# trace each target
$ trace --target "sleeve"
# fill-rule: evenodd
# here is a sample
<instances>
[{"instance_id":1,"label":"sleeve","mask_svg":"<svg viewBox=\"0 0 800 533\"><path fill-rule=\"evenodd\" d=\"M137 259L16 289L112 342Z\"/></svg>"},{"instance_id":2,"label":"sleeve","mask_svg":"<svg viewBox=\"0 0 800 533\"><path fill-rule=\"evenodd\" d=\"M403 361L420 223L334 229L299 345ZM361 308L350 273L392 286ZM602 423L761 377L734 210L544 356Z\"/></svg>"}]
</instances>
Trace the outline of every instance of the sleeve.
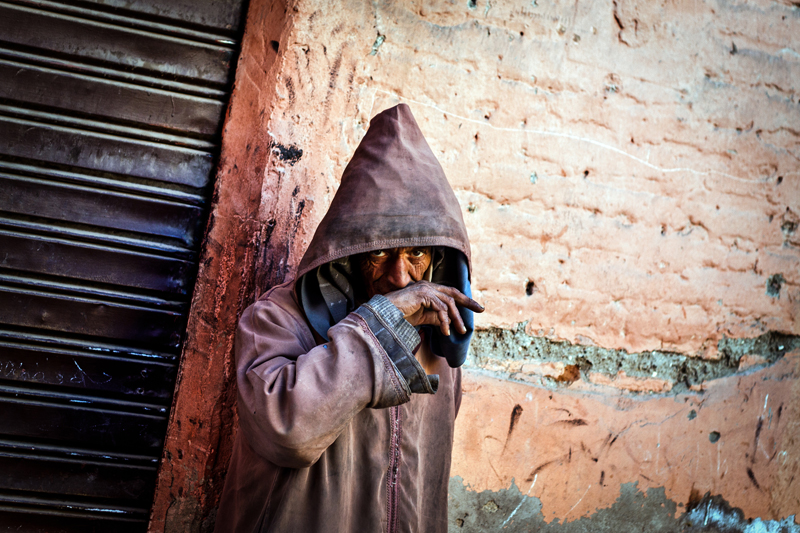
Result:
<instances>
[{"instance_id":1,"label":"sleeve","mask_svg":"<svg viewBox=\"0 0 800 533\"><path fill-rule=\"evenodd\" d=\"M267 298L249 307L240 319L236 334L236 357L240 428L253 450L277 466L300 468L311 466L335 440L350 421L364 408L382 408L406 403L417 386L407 380L389 354L395 354L401 365L412 363L402 358L411 358L420 372L424 373L405 342L415 342L407 330L401 327L399 335L379 312L381 301L367 303L328 330L329 342L316 346L306 324L296 310L290 310ZM418 336L415 330L400 316L413 334Z\"/></svg>"},{"instance_id":2,"label":"sleeve","mask_svg":"<svg viewBox=\"0 0 800 533\"><path fill-rule=\"evenodd\" d=\"M414 328L403 316L402 312L383 296L377 295L354 311L363 318L403 378L411 393L435 393L438 388L439 375L426 375L422 367L414 355L413 351L421 342L420 336Z\"/></svg>"},{"instance_id":3,"label":"sleeve","mask_svg":"<svg viewBox=\"0 0 800 533\"><path fill-rule=\"evenodd\" d=\"M460 367L455 369L454 384L454 395L455 417L457 417L459 412L462 401L463 390L462 389L462 372Z\"/></svg>"}]
</instances>

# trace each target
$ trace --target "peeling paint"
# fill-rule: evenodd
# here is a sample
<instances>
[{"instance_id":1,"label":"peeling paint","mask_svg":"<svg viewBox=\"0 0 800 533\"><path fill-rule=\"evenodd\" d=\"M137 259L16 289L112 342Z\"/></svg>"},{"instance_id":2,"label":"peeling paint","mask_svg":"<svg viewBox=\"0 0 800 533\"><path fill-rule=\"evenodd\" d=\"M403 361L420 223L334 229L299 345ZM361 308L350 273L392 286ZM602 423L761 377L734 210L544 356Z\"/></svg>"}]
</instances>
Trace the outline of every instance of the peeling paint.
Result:
<instances>
[{"instance_id":1,"label":"peeling paint","mask_svg":"<svg viewBox=\"0 0 800 533\"><path fill-rule=\"evenodd\" d=\"M794 523L794 515L779 521L762 519L746 520L741 510L731 507L723 498L707 493L704 497L685 506L666 497L664 488L650 488L644 492L638 489L638 482L622 484L618 499L610 508L598 510L590 516L561 521L557 519L547 523L542 512L542 502L536 497L522 492L514 480L507 490L474 492L459 476L450 479L449 510L449 533L461 533L491 531L557 533L591 533L633 531L652 533L697 532L734 533L800 533L800 526Z\"/></svg>"},{"instance_id":2,"label":"peeling paint","mask_svg":"<svg viewBox=\"0 0 800 533\"><path fill-rule=\"evenodd\" d=\"M761 365L741 365L742 370L773 364L794 348L800 346L800 337L772 331L752 339L735 339L724 337L717 344L718 359L707 359L674 352L658 350L637 353L551 340L545 337L529 335L525 331L527 323L519 323L514 330L494 327L479 329L475 332L467 367L498 372L510 379L528 381L527 364L560 364L559 370L544 374L542 385L569 385L580 377L587 381L599 382L590 378L589 373L599 373L609 376L630 376L644 380L640 390L678 394L711 380L731 375L740 371L740 363L745 357L749 363L755 353L760 357Z\"/></svg>"}]
</instances>

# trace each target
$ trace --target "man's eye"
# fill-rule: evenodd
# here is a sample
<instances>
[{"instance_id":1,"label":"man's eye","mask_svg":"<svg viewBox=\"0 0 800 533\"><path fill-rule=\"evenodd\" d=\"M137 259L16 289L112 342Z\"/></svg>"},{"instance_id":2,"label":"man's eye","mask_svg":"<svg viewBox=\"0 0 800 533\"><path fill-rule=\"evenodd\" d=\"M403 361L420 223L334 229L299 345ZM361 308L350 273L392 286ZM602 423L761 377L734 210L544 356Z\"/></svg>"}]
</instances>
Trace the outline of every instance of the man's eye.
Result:
<instances>
[{"instance_id":1,"label":"man's eye","mask_svg":"<svg viewBox=\"0 0 800 533\"><path fill-rule=\"evenodd\" d=\"M411 253L412 256L418 258L424 257L426 254L426 250L422 249L414 249Z\"/></svg>"},{"instance_id":2,"label":"man's eye","mask_svg":"<svg viewBox=\"0 0 800 533\"><path fill-rule=\"evenodd\" d=\"M370 254L373 257L382 257L386 256L386 252L383 250L374 250L376 251L371 251Z\"/></svg>"}]
</instances>

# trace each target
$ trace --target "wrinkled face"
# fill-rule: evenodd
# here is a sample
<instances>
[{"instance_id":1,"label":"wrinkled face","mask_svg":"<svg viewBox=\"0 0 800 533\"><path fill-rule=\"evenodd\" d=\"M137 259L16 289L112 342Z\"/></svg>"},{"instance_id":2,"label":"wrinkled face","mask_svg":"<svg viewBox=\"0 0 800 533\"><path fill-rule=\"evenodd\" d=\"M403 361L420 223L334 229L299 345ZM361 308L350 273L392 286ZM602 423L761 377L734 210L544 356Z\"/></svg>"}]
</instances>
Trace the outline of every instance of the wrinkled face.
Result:
<instances>
[{"instance_id":1,"label":"wrinkled face","mask_svg":"<svg viewBox=\"0 0 800 533\"><path fill-rule=\"evenodd\" d=\"M378 250L362 254L358 257L358 263L364 282L368 299L377 294L383 295L405 287L411 283L422 279L431 262L432 256L431 247L401 247L388 249Z\"/></svg>"}]
</instances>

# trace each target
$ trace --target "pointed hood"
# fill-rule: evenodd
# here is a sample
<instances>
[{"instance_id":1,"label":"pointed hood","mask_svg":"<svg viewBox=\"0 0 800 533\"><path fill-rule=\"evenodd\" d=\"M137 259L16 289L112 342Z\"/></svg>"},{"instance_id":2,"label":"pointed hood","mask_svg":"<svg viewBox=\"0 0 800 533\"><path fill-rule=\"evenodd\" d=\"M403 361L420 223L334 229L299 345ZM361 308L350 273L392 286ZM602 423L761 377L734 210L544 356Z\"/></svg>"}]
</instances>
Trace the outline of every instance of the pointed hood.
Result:
<instances>
[{"instance_id":1,"label":"pointed hood","mask_svg":"<svg viewBox=\"0 0 800 533\"><path fill-rule=\"evenodd\" d=\"M425 140L408 106L400 104L376 115L343 174L341 182L327 213L319 225L299 267L296 289L305 313L313 328L326 340L328 329L353 310L355 303L353 285L354 273L348 258L353 255L386 248L425 246L434 248L433 268L428 272L430 281L455 287L470 296L471 259L469 242L460 207L441 166ZM448 338L430 327L429 336L434 353L446 357L451 367L460 366L465 360L473 325L472 311L458 307L469 333L465 334L452 333Z\"/></svg>"},{"instance_id":2,"label":"pointed hood","mask_svg":"<svg viewBox=\"0 0 800 533\"><path fill-rule=\"evenodd\" d=\"M446 246L461 251L470 265L470 247L459 204L446 178L443 170L424 138L407 104L400 104L378 114L371 120L369 128L345 170L338 190L327 213L319 225L299 267L298 277L323 264L339 258L382 248L418 246Z\"/></svg>"}]
</instances>

